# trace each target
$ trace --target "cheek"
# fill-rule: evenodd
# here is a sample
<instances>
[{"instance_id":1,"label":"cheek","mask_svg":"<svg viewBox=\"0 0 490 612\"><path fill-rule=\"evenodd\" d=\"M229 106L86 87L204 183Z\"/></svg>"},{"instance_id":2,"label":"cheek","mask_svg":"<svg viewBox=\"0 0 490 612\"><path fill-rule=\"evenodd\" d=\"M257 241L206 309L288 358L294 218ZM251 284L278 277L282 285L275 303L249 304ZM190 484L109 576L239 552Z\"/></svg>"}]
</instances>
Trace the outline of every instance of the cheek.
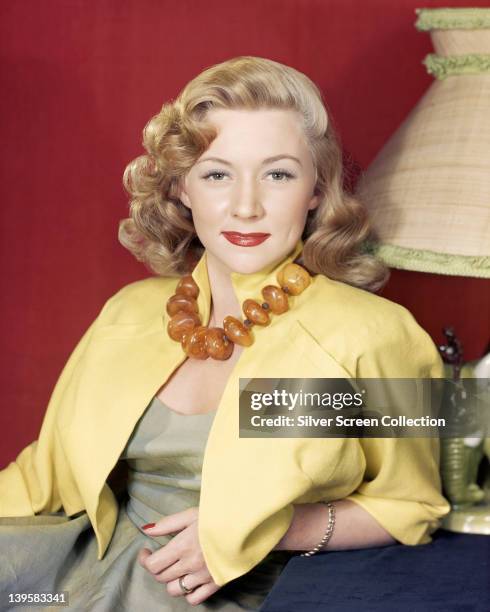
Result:
<instances>
[{"instance_id":1,"label":"cheek","mask_svg":"<svg viewBox=\"0 0 490 612\"><path fill-rule=\"evenodd\" d=\"M268 210L273 214L277 213L286 216L290 219L302 219L307 212L311 194L305 190L304 186L292 186L288 189L283 191L277 190L268 194L267 203L268 201Z\"/></svg>"},{"instance_id":2,"label":"cheek","mask_svg":"<svg viewBox=\"0 0 490 612\"><path fill-rule=\"evenodd\" d=\"M221 207L217 206L215 201L208 201L203 199L195 200L194 198L192 208L192 215L194 227L199 237L206 242L216 235L223 227L225 215Z\"/></svg>"},{"instance_id":3,"label":"cheek","mask_svg":"<svg viewBox=\"0 0 490 612\"><path fill-rule=\"evenodd\" d=\"M217 215L220 207L220 200L212 191L195 185L193 188L188 190L188 195L192 204L191 207L193 218L196 222L200 219L209 217L210 219L213 215Z\"/></svg>"}]
</instances>

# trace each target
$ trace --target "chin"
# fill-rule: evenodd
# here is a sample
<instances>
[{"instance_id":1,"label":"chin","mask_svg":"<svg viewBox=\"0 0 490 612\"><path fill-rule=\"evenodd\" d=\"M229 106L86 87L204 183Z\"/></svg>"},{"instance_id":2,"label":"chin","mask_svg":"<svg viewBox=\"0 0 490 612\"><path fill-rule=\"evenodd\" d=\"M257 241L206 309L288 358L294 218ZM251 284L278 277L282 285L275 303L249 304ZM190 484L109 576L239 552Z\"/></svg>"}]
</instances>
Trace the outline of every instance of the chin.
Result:
<instances>
[{"instance_id":1,"label":"chin","mask_svg":"<svg viewBox=\"0 0 490 612\"><path fill-rule=\"evenodd\" d=\"M266 264L258 264L254 265L250 264L248 266L245 262L243 265L239 265L235 264L234 266L230 268L233 272L235 272L243 274L252 274L261 270Z\"/></svg>"},{"instance_id":2,"label":"chin","mask_svg":"<svg viewBox=\"0 0 490 612\"><path fill-rule=\"evenodd\" d=\"M252 274L261 270L265 267L276 261L277 257L260 255L258 253L254 255L249 252L244 252L239 254L235 254L232 258L230 257L226 258L225 263L231 271L244 274ZM246 249L250 252L250 247Z\"/></svg>"},{"instance_id":3,"label":"chin","mask_svg":"<svg viewBox=\"0 0 490 612\"><path fill-rule=\"evenodd\" d=\"M276 244L267 244L268 240L260 245L252 247L242 247L228 243L218 250L214 250L214 254L229 271L244 274L253 274L272 264L285 256L284 251L284 243L281 248Z\"/></svg>"}]
</instances>

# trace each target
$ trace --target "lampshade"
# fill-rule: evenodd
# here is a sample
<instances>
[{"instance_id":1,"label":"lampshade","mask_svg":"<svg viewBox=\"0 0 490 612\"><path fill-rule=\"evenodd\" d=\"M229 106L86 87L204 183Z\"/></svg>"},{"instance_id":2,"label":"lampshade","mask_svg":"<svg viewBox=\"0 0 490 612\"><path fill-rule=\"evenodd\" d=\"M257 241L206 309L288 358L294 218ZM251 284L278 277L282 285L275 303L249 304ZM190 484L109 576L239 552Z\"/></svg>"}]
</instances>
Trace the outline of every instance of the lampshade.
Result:
<instances>
[{"instance_id":1,"label":"lampshade","mask_svg":"<svg viewBox=\"0 0 490 612\"><path fill-rule=\"evenodd\" d=\"M415 26L419 31L429 31L435 52L428 55L423 61L428 72L434 76L435 80L358 181L356 193L369 209L378 241L367 246L391 267L425 272L490 278L490 9L466 8L446 9L415 9L418 16Z\"/></svg>"}]
</instances>

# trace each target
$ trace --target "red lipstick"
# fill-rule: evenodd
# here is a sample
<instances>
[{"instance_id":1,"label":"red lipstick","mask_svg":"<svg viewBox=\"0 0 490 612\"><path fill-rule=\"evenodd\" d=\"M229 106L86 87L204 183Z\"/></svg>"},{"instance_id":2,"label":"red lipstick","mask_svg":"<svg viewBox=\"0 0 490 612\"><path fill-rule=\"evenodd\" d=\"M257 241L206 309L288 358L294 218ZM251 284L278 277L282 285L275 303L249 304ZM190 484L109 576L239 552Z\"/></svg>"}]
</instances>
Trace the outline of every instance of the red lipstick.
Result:
<instances>
[{"instance_id":1,"label":"red lipstick","mask_svg":"<svg viewBox=\"0 0 490 612\"><path fill-rule=\"evenodd\" d=\"M243 246L248 247L255 246L265 241L270 235L269 233L244 233L228 231L223 231L222 233L228 241L239 246Z\"/></svg>"}]
</instances>

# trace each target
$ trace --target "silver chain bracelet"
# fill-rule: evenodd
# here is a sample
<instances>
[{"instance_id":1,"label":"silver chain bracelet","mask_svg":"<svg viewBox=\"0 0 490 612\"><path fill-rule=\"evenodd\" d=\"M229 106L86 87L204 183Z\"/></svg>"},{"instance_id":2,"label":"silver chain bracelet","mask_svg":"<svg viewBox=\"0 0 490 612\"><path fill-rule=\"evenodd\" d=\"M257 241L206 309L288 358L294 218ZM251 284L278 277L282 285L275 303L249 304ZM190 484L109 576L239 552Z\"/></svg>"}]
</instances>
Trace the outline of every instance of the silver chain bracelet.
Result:
<instances>
[{"instance_id":1,"label":"silver chain bracelet","mask_svg":"<svg viewBox=\"0 0 490 612\"><path fill-rule=\"evenodd\" d=\"M327 529L322 539L317 546L310 551L301 554L300 556L304 556L308 557L313 555L320 551L323 546L327 544L330 539L333 532L334 527L335 523L335 506L330 502L321 501L329 507L329 517Z\"/></svg>"}]
</instances>

